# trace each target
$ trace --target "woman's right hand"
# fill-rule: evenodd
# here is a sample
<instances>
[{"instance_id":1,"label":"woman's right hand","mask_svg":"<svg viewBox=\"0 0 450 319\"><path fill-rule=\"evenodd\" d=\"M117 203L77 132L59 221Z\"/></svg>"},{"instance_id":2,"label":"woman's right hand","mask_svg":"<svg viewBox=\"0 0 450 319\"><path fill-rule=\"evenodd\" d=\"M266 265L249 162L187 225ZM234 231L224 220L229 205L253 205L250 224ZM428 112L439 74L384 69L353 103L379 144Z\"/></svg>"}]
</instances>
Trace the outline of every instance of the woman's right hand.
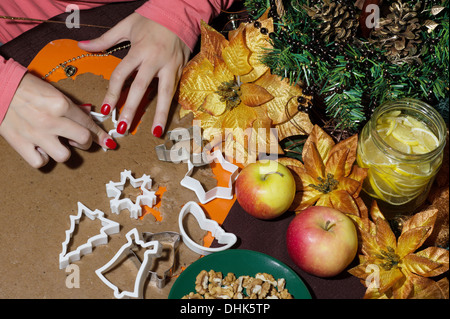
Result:
<instances>
[{"instance_id":1,"label":"woman's right hand","mask_svg":"<svg viewBox=\"0 0 450 319\"><path fill-rule=\"evenodd\" d=\"M50 84L27 72L23 78L17 89L6 114L0 126L0 133L11 146L33 167L38 168L46 165L50 157L59 162L64 162L68 160L71 154L69 150L59 138L66 138L69 144L80 149L87 150L91 145L93 141L103 147L113 149L117 146L114 140L100 127L94 121L87 111L76 105L66 96Z\"/></svg>"}]
</instances>

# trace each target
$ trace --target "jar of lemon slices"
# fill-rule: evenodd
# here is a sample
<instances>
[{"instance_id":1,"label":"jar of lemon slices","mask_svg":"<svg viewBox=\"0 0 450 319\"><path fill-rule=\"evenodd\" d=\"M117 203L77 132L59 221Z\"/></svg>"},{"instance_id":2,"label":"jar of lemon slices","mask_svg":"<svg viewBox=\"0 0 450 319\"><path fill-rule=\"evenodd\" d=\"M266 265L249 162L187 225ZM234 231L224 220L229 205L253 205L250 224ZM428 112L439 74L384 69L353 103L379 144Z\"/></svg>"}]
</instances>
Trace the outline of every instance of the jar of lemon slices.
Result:
<instances>
[{"instance_id":1,"label":"jar of lemon slices","mask_svg":"<svg viewBox=\"0 0 450 319\"><path fill-rule=\"evenodd\" d=\"M369 121L364 127L359 137L357 156L357 162L360 167L368 168L368 175L363 184L363 192L376 200L381 210L387 218L400 214L412 214L425 201L435 176L441 166L447 131L445 122L440 114L428 104L416 99L405 98L395 101L386 102L378 107Z\"/></svg>"}]
</instances>

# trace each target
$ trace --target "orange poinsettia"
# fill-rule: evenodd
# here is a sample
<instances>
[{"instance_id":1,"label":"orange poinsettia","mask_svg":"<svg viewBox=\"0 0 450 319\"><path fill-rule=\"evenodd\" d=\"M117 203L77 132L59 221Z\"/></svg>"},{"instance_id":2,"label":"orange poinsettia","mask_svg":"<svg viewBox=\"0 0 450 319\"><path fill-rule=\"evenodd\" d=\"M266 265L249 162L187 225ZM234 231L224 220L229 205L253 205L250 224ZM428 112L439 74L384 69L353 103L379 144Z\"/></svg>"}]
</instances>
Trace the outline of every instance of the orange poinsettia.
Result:
<instances>
[{"instance_id":1,"label":"orange poinsettia","mask_svg":"<svg viewBox=\"0 0 450 319\"><path fill-rule=\"evenodd\" d=\"M379 298L403 299L410 298L444 298L449 299L449 283L447 277L436 282L429 278L445 273L449 268L449 251L445 249L436 247L428 247L420 251L416 252L431 234L433 230L437 215L437 209L429 209L416 214L406 221L398 238L394 234L389 224L379 209L375 200L370 211L370 216L372 220L355 216L350 216L358 226L362 242L360 260L360 265L348 270L351 274L361 279L367 288L364 298L370 299Z\"/></svg>"},{"instance_id":2,"label":"orange poinsettia","mask_svg":"<svg viewBox=\"0 0 450 319\"><path fill-rule=\"evenodd\" d=\"M228 39L205 23L201 23L201 50L188 64L184 69L180 83L179 102L181 106L180 117L192 112L203 130L204 139L211 141L225 141L225 151L232 149L234 154L246 156L247 151L254 150L256 145L273 145L275 140L275 152L281 153L277 138L271 128L275 128L279 125L285 125L295 117L296 134L308 134L312 128L308 115L297 110L297 97L303 96L300 86L290 85L288 81L271 74L269 68L260 61L262 51L270 45L267 33L263 33L251 23L242 23L237 30L230 32ZM273 20L266 16L260 20L261 28L266 28L269 32L273 31ZM283 132L290 131L285 126L280 126ZM261 151L268 151L268 147Z\"/></svg>"},{"instance_id":3,"label":"orange poinsettia","mask_svg":"<svg viewBox=\"0 0 450 319\"><path fill-rule=\"evenodd\" d=\"M278 161L291 169L296 180L296 195L293 203L290 209L298 212L312 205L332 207L341 211L347 214L360 215L361 200L359 196L363 181L367 175L367 170L354 165L358 138L356 134L351 137L336 144L330 136L316 124L305 143L302 153L302 157L303 163L298 160L290 158L280 158Z\"/></svg>"}]
</instances>

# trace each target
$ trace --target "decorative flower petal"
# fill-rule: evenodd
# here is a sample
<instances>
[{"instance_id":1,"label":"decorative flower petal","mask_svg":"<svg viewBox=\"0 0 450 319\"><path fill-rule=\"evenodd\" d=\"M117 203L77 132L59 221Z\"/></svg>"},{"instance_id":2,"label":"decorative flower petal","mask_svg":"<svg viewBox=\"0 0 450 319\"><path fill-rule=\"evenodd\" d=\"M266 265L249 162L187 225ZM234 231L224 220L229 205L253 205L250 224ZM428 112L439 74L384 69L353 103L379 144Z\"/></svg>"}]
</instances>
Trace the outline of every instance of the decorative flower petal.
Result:
<instances>
[{"instance_id":1,"label":"decorative flower petal","mask_svg":"<svg viewBox=\"0 0 450 319\"><path fill-rule=\"evenodd\" d=\"M318 125L314 125L310 135L305 143L305 146L310 143L311 143L315 144L323 162L326 163L328 159L330 151L334 147L335 143L331 137L319 126Z\"/></svg>"},{"instance_id":2,"label":"decorative flower petal","mask_svg":"<svg viewBox=\"0 0 450 319\"><path fill-rule=\"evenodd\" d=\"M303 150L302 155L304 166L308 174L316 180L314 184L318 183L318 177L323 178L325 177L325 167L321 157L315 143L308 143L308 139L305 143Z\"/></svg>"},{"instance_id":3,"label":"decorative flower petal","mask_svg":"<svg viewBox=\"0 0 450 319\"><path fill-rule=\"evenodd\" d=\"M380 250L387 251L390 249L396 250L397 246L397 240L388 222L384 219L379 218L375 221L376 227L376 241Z\"/></svg>"},{"instance_id":4,"label":"decorative flower petal","mask_svg":"<svg viewBox=\"0 0 450 319\"><path fill-rule=\"evenodd\" d=\"M420 276L429 277L428 274L432 274L437 268L441 267L441 264L437 262L423 256L420 256L416 254L409 254L403 258L402 263L402 268L404 267L410 271Z\"/></svg>"},{"instance_id":5,"label":"decorative flower petal","mask_svg":"<svg viewBox=\"0 0 450 319\"><path fill-rule=\"evenodd\" d=\"M242 29L242 32L235 33L235 36L229 41L229 45L222 49L222 56L229 70L235 75L240 76L248 73L254 69L249 63L248 58L251 52L246 45L244 35L245 29Z\"/></svg>"},{"instance_id":6,"label":"decorative flower petal","mask_svg":"<svg viewBox=\"0 0 450 319\"><path fill-rule=\"evenodd\" d=\"M338 180L342 178L343 177L347 176L345 173L345 166L347 158L348 150L349 149L339 149L331 154L328 158L327 162L326 163L325 170L327 174L329 173L333 174L334 178L334 179Z\"/></svg>"},{"instance_id":7,"label":"decorative flower petal","mask_svg":"<svg viewBox=\"0 0 450 319\"><path fill-rule=\"evenodd\" d=\"M358 206L352 196L347 192L343 190L336 190L329 193L329 197L332 207L346 214L359 216L359 210Z\"/></svg>"},{"instance_id":8,"label":"decorative flower petal","mask_svg":"<svg viewBox=\"0 0 450 319\"><path fill-rule=\"evenodd\" d=\"M440 267L437 268L423 276L430 277L431 277L439 275L449 270L449 252L447 249L436 247L429 247L425 249L414 254L417 256L423 257L431 260L440 264Z\"/></svg>"},{"instance_id":9,"label":"decorative flower petal","mask_svg":"<svg viewBox=\"0 0 450 319\"><path fill-rule=\"evenodd\" d=\"M311 122L307 113L299 112L289 120L286 121L275 126L277 129L279 142L285 138L290 136L301 135L306 135L310 134L313 126Z\"/></svg>"},{"instance_id":10,"label":"decorative flower petal","mask_svg":"<svg viewBox=\"0 0 450 319\"><path fill-rule=\"evenodd\" d=\"M244 83L240 86L241 94L242 92L241 99L242 103L248 106L253 107L259 106L268 102L273 99L273 96L264 88L258 85L251 83Z\"/></svg>"},{"instance_id":11,"label":"decorative flower petal","mask_svg":"<svg viewBox=\"0 0 450 319\"><path fill-rule=\"evenodd\" d=\"M349 175L352 169L354 163L356 159L356 155L358 140L358 136L359 135L355 134L350 137L340 142L333 147L330 151L328 156L331 157L334 153L335 152L343 149L347 149L349 151L346 157L345 170L345 176Z\"/></svg>"},{"instance_id":12,"label":"decorative flower petal","mask_svg":"<svg viewBox=\"0 0 450 319\"><path fill-rule=\"evenodd\" d=\"M425 240L429 235L429 231L430 227L417 227L409 230L401 234L398 239L397 248L397 254L402 258L418 249Z\"/></svg>"},{"instance_id":13,"label":"decorative flower petal","mask_svg":"<svg viewBox=\"0 0 450 319\"><path fill-rule=\"evenodd\" d=\"M267 72L257 80L254 83L263 87L274 97L272 100L265 104L268 116L272 119L274 125L279 124L291 119L298 113L296 97L302 96L301 88L297 85L290 85L287 79L282 80L279 76L273 75L269 72ZM241 77L242 81L243 77Z\"/></svg>"}]
</instances>

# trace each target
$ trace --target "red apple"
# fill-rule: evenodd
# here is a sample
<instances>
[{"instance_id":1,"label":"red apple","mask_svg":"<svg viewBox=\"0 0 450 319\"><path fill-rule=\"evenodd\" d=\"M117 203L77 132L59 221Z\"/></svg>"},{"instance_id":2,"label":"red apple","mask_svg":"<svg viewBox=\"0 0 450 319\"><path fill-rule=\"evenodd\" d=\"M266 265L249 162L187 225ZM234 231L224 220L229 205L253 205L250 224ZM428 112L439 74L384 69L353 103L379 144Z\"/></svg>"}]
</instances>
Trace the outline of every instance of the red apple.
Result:
<instances>
[{"instance_id":1,"label":"red apple","mask_svg":"<svg viewBox=\"0 0 450 319\"><path fill-rule=\"evenodd\" d=\"M317 206L312 206L297 214L288 226L286 237L287 241L287 249L290 257L297 266L309 273L321 277L332 277L342 272L352 261L356 256L358 245L358 241L356 228L352 220L343 213L333 208Z\"/></svg>"},{"instance_id":2,"label":"red apple","mask_svg":"<svg viewBox=\"0 0 450 319\"><path fill-rule=\"evenodd\" d=\"M238 202L245 211L251 215L257 218L266 220L275 218L286 212L292 203L295 195L296 189L294 177L287 167L273 160L265 160L252 163L243 168L238 177L235 184L236 197Z\"/></svg>"}]
</instances>

